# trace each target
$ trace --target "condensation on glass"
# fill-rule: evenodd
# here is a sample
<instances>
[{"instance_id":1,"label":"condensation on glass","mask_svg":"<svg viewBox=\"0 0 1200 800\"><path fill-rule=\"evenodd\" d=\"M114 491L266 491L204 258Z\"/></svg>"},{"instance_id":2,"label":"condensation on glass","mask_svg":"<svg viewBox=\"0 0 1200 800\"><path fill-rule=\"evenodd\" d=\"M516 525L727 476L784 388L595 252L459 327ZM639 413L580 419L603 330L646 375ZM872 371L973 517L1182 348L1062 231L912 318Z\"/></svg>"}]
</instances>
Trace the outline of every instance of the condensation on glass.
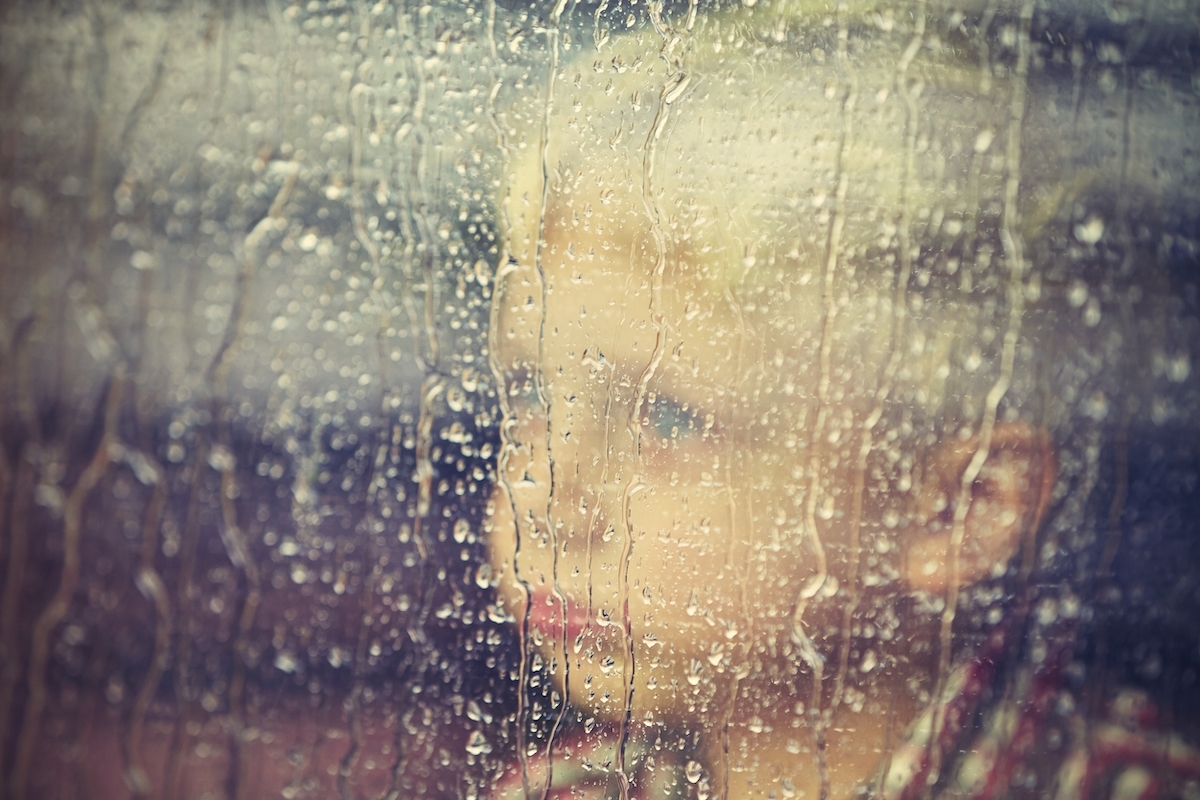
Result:
<instances>
[{"instance_id":1,"label":"condensation on glass","mask_svg":"<svg viewBox=\"0 0 1200 800\"><path fill-rule=\"evenodd\" d=\"M303 798L1200 797L1200 530L1200 304L1199 8L1182 0L823 2L297 3L11 5L0 28L0 309L0 795L8 797Z\"/></svg>"}]
</instances>

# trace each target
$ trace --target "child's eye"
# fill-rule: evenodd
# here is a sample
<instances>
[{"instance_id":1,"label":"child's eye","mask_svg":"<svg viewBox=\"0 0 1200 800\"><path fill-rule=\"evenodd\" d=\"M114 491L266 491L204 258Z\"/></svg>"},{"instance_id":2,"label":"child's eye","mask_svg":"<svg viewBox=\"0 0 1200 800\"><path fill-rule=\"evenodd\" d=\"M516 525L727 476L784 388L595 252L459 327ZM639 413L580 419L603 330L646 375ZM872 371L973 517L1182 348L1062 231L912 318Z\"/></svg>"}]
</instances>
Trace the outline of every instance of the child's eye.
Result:
<instances>
[{"instance_id":1,"label":"child's eye","mask_svg":"<svg viewBox=\"0 0 1200 800\"><path fill-rule=\"evenodd\" d=\"M642 423L652 429L656 436L664 440L672 440L691 435L698 431L698 425L694 414L687 403L681 403L666 395L659 395L649 407L648 412Z\"/></svg>"}]
</instances>

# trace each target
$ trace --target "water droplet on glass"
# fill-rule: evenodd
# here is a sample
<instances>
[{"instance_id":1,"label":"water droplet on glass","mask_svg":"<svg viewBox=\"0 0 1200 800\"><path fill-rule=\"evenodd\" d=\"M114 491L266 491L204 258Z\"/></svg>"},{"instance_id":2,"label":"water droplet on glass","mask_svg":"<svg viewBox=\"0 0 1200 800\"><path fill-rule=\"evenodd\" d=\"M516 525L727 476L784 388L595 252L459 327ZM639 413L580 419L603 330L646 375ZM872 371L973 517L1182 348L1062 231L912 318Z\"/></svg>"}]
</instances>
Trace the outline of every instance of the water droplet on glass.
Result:
<instances>
[{"instance_id":1,"label":"water droplet on glass","mask_svg":"<svg viewBox=\"0 0 1200 800\"><path fill-rule=\"evenodd\" d=\"M1078 308L1084 305L1088 298L1089 292L1088 286L1084 281L1076 279L1072 281L1067 290L1066 297L1070 305L1074 308Z\"/></svg>"},{"instance_id":2,"label":"water droplet on glass","mask_svg":"<svg viewBox=\"0 0 1200 800\"><path fill-rule=\"evenodd\" d=\"M1074 234L1076 239L1084 244L1093 245L1100 241L1104 234L1105 226L1104 220L1094 214L1086 219L1084 223L1077 224L1074 228Z\"/></svg>"},{"instance_id":3,"label":"water droplet on glass","mask_svg":"<svg viewBox=\"0 0 1200 800\"><path fill-rule=\"evenodd\" d=\"M215 470L223 472L234 468L236 464L236 459L230 450L222 445L214 445L210 451L208 461L210 466Z\"/></svg>"},{"instance_id":4,"label":"water droplet on glass","mask_svg":"<svg viewBox=\"0 0 1200 800\"><path fill-rule=\"evenodd\" d=\"M153 254L146 251L138 250L133 253L130 260L131 265L138 270L150 270L156 268L159 262L157 257Z\"/></svg>"},{"instance_id":5,"label":"water droplet on glass","mask_svg":"<svg viewBox=\"0 0 1200 800\"><path fill-rule=\"evenodd\" d=\"M989 149L994 139L994 132L990 129L983 129L977 136L974 143L974 149L977 154L983 154Z\"/></svg>"},{"instance_id":6,"label":"water droplet on glass","mask_svg":"<svg viewBox=\"0 0 1200 800\"><path fill-rule=\"evenodd\" d=\"M1171 382L1180 383L1184 382L1190 375L1190 355L1187 353L1182 353L1168 360L1166 374L1168 378Z\"/></svg>"},{"instance_id":7,"label":"water droplet on glass","mask_svg":"<svg viewBox=\"0 0 1200 800\"><path fill-rule=\"evenodd\" d=\"M719 643L714 646L707 659L711 665L718 666L721 662L724 654L722 646Z\"/></svg>"},{"instance_id":8,"label":"water droplet on glass","mask_svg":"<svg viewBox=\"0 0 1200 800\"><path fill-rule=\"evenodd\" d=\"M348 652L342 648L335 647L331 649L327 659L331 666L338 668L349 663L350 657Z\"/></svg>"},{"instance_id":9,"label":"water droplet on glass","mask_svg":"<svg viewBox=\"0 0 1200 800\"><path fill-rule=\"evenodd\" d=\"M276 654L274 661L275 668L285 673L290 674L295 673L299 668L299 663L294 655L287 651L281 651Z\"/></svg>"},{"instance_id":10,"label":"water droplet on glass","mask_svg":"<svg viewBox=\"0 0 1200 800\"><path fill-rule=\"evenodd\" d=\"M703 669L702 663L698 660L692 658L686 677L688 684L692 686L697 686L700 682L702 669Z\"/></svg>"},{"instance_id":11,"label":"water droplet on glass","mask_svg":"<svg viewBox=\"0 0 1200 800\"><path fill-rule=\"evenodd\" d=\"M469 735L466 747L466 753L473 755L478 755L491 752L492 748L490 744L481 731L474 731Z\"/></svg>"}]
</instances>

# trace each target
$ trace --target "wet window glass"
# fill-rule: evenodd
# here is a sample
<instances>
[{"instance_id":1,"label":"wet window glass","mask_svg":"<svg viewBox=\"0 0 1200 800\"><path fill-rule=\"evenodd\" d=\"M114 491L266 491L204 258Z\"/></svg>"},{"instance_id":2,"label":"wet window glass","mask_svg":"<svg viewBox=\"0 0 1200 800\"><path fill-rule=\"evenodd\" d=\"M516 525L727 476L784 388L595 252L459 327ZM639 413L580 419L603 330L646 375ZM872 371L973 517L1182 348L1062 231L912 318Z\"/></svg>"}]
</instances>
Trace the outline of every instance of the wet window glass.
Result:
<instances>
[{"instance_id":1,"label":"wet window glass","mask_svg":"<svg viewBox=\"0 0 1200 800\"><path fill-rule=\"evenodd\" d=\"M902 3L441 0L429 4L226 0L210 3L10 3L0 30L0 795L11 798L788 798L1200 798L1200 285L1200 9L1182 0L914 0Z\"/></svg>"}]
</instances>

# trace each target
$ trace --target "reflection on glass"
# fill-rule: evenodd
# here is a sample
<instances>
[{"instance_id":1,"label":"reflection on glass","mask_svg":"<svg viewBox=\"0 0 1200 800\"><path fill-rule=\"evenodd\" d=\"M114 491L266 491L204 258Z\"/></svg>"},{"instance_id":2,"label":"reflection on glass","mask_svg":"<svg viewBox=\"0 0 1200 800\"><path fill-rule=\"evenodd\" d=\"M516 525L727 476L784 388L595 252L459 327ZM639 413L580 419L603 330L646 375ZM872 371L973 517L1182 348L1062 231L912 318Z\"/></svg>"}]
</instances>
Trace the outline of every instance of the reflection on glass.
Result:
<instances>
[{"instance_id":1,"label":"reflection on glass","mask_svg":"<svg viewBox=\"0 0 1200 800\"><path fill-rule=\"evenodd\" d=\"M889 797L1189 797L1200 791L1197 499L1200 386L1191 366L1200 335L1197 301L1196 10L1179 3L929 3L908 4L347 5L337 2L133 10L102 5L8 9L3 34L3 293L0 494L0 773L8 797Z\"/></svg>"}]
</instances>

